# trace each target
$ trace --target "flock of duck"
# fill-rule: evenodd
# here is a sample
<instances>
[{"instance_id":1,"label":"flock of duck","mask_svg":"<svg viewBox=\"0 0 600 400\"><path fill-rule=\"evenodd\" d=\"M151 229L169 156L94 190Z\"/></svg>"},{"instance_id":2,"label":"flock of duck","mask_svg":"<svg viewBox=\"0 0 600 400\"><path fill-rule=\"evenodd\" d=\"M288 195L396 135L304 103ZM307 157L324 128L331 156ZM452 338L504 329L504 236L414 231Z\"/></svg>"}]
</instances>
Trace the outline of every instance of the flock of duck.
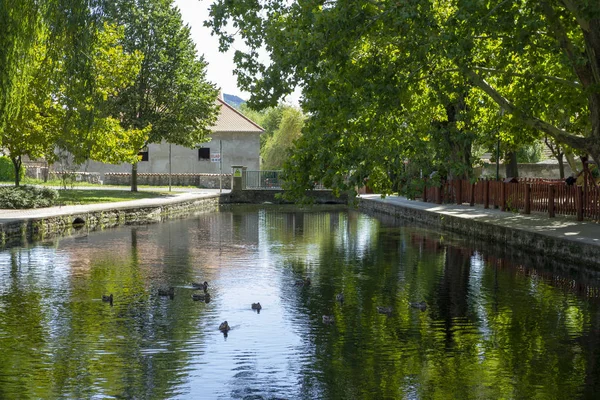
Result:
<instances>
[{"instance_id":1,"label":"flock of duck","mask_svg":"<svg viewBox=\"0 0 600 400\"><path fill-rule=\"evenodd\" d=\"M193 290L202 290L202 293L195 293L191 296L194 301L204 301L205 303L209 303L211 298L208 289L208 282L204 281L203 283L199 283L193 282L191 285ZM169 297L173 300L175 292L175 287L171 287L167 288L158 288L158 295L162 297ZM227 321L223 321L219 326L219 330L225 334L231 329ZM110 303L111 307L113 304L113 294L108 295L102 295L102 301L105 302ZM256 310L259 314L262 307L259 301L258 303L252 303L251 308L252 310Z\"/></svg>"},{"instance_id":2,"label":"flock of duck","mask_svg":"<svg viewBox=\"0 0 600 400\"><path fill-rule=\"evenodd\" d=\"M209 304L210 300L210 293L208 293L208 284L205 280L203 283L199 283L193 282L191 287L195 290L202 290L204 293L195 293L191 296L194 301L203 301ZM168 288L158 288L158 296L167 296L173 299L175 290L173 286ZM378 313L390 316L392 315L393 311L392 307L377 306L376 309ZM411 302L410 306L424 312L427 308L427 304L424 300L420 302ZM308 277L306 278L295 282L295 286L311 286L311 279ZM334 323L335 319L333 315L323 315L322 318L323 323L328 325ZM223 321L219 326L219 330L225 334L231 329L227 321ZM112 307L113 303L113 294L102 296L102 301L109 302ZM258 314L262 308L260 302L251 304L251 309L257 311ZM336 296L336 301L343 304L345 299L343 293L338 293Z\"/></svg>"}]
</instances>

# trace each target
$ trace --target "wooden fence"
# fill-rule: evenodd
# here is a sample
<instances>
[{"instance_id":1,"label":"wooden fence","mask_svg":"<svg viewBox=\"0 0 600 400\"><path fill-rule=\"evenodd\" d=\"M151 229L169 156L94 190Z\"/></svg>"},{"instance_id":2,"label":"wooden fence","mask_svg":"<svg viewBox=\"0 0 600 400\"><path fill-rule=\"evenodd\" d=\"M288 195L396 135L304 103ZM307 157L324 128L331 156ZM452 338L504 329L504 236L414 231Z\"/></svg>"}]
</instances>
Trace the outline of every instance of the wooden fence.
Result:
<instances>
[{"instance_id":1,"label":"wooden fence","mask_svg":"<svg viewBox=\"0 0 600 400\"><path fill-rule=\"evenodd\" d=\"M526 178L517 182L506 180L502 181L484 180L479 180L473 183L467 180L456 180L448 181L437 187L433 187L426 184L422 194L422 200L439 204L446 203L481 205L485 208L498 208L503 211L520 212L527 214L534 212L548 213L551 218L557 215L573 215L580 221L584 219L600 221L600 190L594 185L585 185L585 187L574 185L567 185L564 180L550 180Z\"/></svg>"}]
</instances>

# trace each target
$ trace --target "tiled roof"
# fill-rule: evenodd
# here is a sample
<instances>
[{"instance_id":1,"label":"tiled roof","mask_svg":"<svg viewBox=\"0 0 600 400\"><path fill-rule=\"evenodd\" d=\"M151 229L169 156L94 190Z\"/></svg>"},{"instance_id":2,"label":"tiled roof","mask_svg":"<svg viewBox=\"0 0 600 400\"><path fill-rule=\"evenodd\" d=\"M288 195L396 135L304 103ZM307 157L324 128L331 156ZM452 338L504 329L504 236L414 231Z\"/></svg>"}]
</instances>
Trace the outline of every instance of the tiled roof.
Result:
<instances>
[{"instance_id":1,"label":"tiled roof","mask_svg":"<svg viewBox=\"0 0 600 400\"><path fill-rule=\"evenodd\" d=\"M211 130L216 133L223 132L238 132L257 133L261 133L265 130L252 121L234 108L230 106L221 99L216 99L217 104L221 106L218 118L215 126L211 127Z\"/></svg>"}]
</instances>

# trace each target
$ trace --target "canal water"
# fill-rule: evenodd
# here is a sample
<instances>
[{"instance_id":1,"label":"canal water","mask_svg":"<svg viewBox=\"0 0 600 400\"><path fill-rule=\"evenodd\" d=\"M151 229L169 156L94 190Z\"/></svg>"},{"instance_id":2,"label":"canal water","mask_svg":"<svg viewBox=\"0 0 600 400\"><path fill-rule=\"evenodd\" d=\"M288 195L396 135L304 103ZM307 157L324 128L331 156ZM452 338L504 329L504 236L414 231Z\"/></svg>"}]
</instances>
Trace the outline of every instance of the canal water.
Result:
<instances>
[{"instance_id":1,"label":"canal water","mask_svg":"<svg viewBox=\"0 0 600 400\"><path fill-rule=\"evenodd\" d=\"M502 250L380 216L371 216L340 208L230 207L218 212L147 226L125 227L98 232L79 232L73 236L0 251L0 399L311 399L559 399L592 398L600 392L600 306L597 274L578 267ZM210 302L193 301L193 282L209 282ZM158 289L174 287L173 297L159 296ZM232 329L225 336L218 328L226 320ZM257 301L263 306L259 313L250 308ZM113 294L113 303L102 301L102 296Z\"/></svg>"}]
</instances>

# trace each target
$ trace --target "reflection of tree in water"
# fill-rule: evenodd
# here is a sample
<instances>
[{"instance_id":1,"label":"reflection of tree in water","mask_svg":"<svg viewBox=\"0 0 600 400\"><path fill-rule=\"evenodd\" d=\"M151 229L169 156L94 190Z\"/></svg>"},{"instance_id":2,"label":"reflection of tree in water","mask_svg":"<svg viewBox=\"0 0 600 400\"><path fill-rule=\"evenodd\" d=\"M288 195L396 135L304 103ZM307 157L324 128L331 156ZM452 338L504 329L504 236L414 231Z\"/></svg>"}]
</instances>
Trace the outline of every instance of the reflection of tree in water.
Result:
<instances>
[{"instance_id":1,"label":"reflection of tree in water","mask_svg":"<svg viewBox=\"0 0 600 400\"><path fill-rule=\"evenodd\" d=\"M2 281L11 285L2 287L0 298L0 369L9 368L1 376L12 377L6 383L0 378L0 398L49 398L88 398L100 395L130 398L166 398L175 394L184 380L193 353L202 353L200 348L192 352L187 343L199 332L195 325L203 313L204 307L181 306L179 302L188 300L188 291L175 297L173 301L156 296L154 283L148 281L149 272L141 267L137 228L131 228L130 241L123 240L109 249L112 253L108 258L91 256L84 276L67 272L65 283L58 280L52 275L65 270L68 264L44 269L34 262L44 259L51 264L53 248L31 261L27 261L29 249L15 248L11 249L12 265L10 275L2 275ZM176 265L184 270L189 259L183 247L176 245L177 257L169 256L169 248L165 252L171 268ZM100 294L114 293L114 307L100 301ZM91 249L81 248L86 245L79 242L77 251L82 254ZM130 248L129 254L121 251L126 247ZM34 264L34 268L27 268L28 262Z\"/></svg>"},{"instance_id":2,"label":"reflection of tree in water","mask_svg":"<svg viewBox=\"0 0 600 400\"><path fill-rule=\"evenodd\" d=\"M369 239L369 247L348 257L342 249L326 245L319 246L320 258L314 286L307 288L294 288L295 294L289 297L295 310L308 312L304 347L314 354L316 365L304 365L302 383L306 399L316 389L325 398L400 398L412 396L450 398L499 398L551 396L559 392L574 398L587 379L591 393L598 387L595 364L598 358L597 339L589 338L600 327L596 318L591 328L580 332L582 344L569 341L569 328L565 322L565 315L574 312L591 317L596 314L578 297L576 290L566 292L551 284L569 281L568 277L541 271L525 273L533 268L504 260L498 265L493 254L488 256L468 246L454 246L437 234L421 230L380 226L377 234ZM424 313L409 307L408 303L426 299L430 307ZM391 317L378 314L374 308L379 305L392 305L395 311ZM320 315L335 315L335 324L328 326L321 324ZM296 276L303 270L302 261L295 260L289 266ZM335 294L344 291L346 302L341 306L335 303ZM349 243L348 248L360 249L356 243ZM352 232L356 226L344 227ZM471 273L475 264L479 272Z\"/></svg>"}]
</instances>

